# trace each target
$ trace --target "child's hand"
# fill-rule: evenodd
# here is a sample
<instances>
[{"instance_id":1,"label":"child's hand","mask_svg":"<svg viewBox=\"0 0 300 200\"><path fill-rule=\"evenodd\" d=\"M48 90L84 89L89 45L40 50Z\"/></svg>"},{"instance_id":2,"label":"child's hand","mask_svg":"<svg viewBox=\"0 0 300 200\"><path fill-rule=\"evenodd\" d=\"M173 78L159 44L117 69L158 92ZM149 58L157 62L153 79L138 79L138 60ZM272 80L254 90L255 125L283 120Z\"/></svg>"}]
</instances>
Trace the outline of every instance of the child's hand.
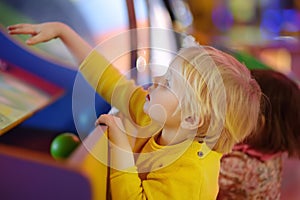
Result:
<instances>
[{"instance_id":1,"label":"child's hand","mask_svg":"<svg viewBox=\"0 0 300 200\"><path fill-rule=\"evenodd\" d=\"M101 124L106 124L108 127L108 136L111 143L110 145L111 153L111 158L110 167L119 170L123 170L127 169L131 167L135 164L133 155L131 147L121 119L112 115L107 114L103 114L105 115L102 115L97 119L95 123L96 125Z\"/></svg>"},{"instance_id":2,"label":"child's hand","mask_svg":"<svg viewBox=\"0 0 300 200\"><path fill-rule=\"evenodd\" d=\"M107 125L109 130L108 135L110 141L115 145L125 150L131 150L124 126L120 118L112 115L107 114L103 114L96 120L95 125L103 124Z\"/></svg>"},{"instance_id":3,"label":"child's hand","mask_svg":"<svg viewBox=\"0 0 300 200\"><path fill-rule=\"evenodd\" d=\"M8 27L8 33L12 35L21 34L28 34L32 36L32 37L27 40L26 42L28 45L32 45L37 44L42 42L46 42L52 39L59 37L63 24L58 22L47 22L49 23L35 24L18 24L12 25Z\"/></svg>"},{"instance_id":4,"label":"child's hand","mask_svg":"<svg viewBox=\"0 0 300 200\"><path fill-rule=\"evenodd\" d=\"M26 41L27 45L32 45L37 44L42 42L46 42L52 39L57 38L61 39L61 40L68 49L77 60L79 65L83 61L93 48L71 28L67 25L61 22L46 22L48 23L34 24L20 24L12 25L8 27L8 33L12 35L21 34L28 34L33 36Z\"/></svg>"}]
</instances>

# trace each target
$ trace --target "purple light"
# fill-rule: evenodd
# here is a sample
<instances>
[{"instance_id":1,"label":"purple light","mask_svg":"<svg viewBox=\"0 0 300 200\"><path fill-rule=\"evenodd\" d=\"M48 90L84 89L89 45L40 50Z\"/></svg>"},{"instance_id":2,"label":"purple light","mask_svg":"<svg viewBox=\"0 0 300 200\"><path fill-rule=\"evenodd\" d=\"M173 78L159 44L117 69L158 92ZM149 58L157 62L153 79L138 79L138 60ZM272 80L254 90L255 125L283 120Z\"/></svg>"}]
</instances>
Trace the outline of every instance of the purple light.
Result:
<instances>
[{"instance_id":1,"label":"purple light","mask_svg":"<svg viewBox=\"0 0 300 200\"><path fill-rule=\"evenodd\" d=\"M284 30L292 32L296 32L300 30L300 13L293 9L285 9L287 10L283 10L283 16L284 24L283 28Z\"/></svg>"},{"instance_id":2,"label":"purple light","mask_svg":"<svg viewBox=\"0 0 300 200\"><path fill-rule=\"evenodd\" d=\"M226 31L232 27L233 23L233 17L231 13L227 8L222 6L217 6L212 12L212 20L214 24L218 29L222 31Z\"/></svg>"}]
</instances>

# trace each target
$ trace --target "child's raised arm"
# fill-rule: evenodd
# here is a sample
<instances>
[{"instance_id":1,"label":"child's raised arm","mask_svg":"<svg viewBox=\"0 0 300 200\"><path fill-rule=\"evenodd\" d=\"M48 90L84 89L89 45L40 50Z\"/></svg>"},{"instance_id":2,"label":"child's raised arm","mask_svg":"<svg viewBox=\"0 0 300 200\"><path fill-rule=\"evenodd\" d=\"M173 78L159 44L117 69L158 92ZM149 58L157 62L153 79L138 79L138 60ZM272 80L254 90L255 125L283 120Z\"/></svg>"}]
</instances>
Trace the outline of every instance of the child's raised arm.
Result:
<instances>
[{"instance_id":1,"label":"child's raised arm","mask_svg":"<svg viewBox=\"0 0 300 200\"><path fill-rule=\"evenodd\" d=\"M63 42L70 52L77 60L80 65L79 71L100 96L102 97L113 106L117 108L126 118L132 120L132 124L137 125L137 127L143 127L147 128L151 121L148 115L144 114L143 107L146 98L147 92L133 82L135 81L128 81L126 77L122 74L103 56L97 51L91 51L94 49L73 30L68 26L60 22L46 22L48 23L34 24L19 24L8 26L8 33L12 35L23 34L27 34L32 36L25 42L29 45L34 45L40 43L49 41L58 37ZM137 150L141 145L136 145Z\"/></svg>"},{"instance_id":2,"label":"child's raised arm","mask_svg":"<svg viewBox=\"0 0 300 200\"><path fill-rule=\"evenodd\" d=\"M85 41L73 30L67 25L60 22L46 22L48 23L34 24L18 24L12 25L8 27L8 33L12 35L21 34L28 34L33 36L26 41L27 45L32 45L37 44L42 42L46 42L56 38L60 38L61 40L76 59L78 63L81 63L90 52L93 48Z\"/></svg>"}]
</instances>

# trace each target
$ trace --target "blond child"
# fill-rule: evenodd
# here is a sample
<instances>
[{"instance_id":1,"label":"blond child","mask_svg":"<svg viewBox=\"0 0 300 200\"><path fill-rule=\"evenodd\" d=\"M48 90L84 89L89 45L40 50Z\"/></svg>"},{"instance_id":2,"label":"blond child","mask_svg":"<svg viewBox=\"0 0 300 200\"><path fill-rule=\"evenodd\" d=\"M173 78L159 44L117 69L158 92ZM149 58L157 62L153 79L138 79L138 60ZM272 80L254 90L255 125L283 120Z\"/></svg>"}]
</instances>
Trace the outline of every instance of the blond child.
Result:
<instances>
[{"instance_id":1,"label":"blond child","mask_svg":"<svg viewBox=\"0 0 300 200\"><path fill-rule=\"evenodd\" d=\"M195 46L182 49L171 62L165 75L154 78L153 84L147 91L128 80L103 57L98 51L94 50L71 29L67 25L57 22L51 22L36 25L28 24L19 24L8 27L9 34L32 34L31 38L27 40L27 44L31 45L50 40L54 38L60 38L80 63L79 71L101 96L122 112L122 119L111 115L100 115L95 124L104 123L108 126L108 137L110 141L111 163L110 186L112 199L200 199L207 200L216 198L218 191L218 178L221 155L230 151L233 145L247 136L255 129L259 113L261 92L259 86L251 76L247 68L229 55L210 47ZM131 129L127 128L125 121L129 122Z\"/></svg>"}]
</instances>

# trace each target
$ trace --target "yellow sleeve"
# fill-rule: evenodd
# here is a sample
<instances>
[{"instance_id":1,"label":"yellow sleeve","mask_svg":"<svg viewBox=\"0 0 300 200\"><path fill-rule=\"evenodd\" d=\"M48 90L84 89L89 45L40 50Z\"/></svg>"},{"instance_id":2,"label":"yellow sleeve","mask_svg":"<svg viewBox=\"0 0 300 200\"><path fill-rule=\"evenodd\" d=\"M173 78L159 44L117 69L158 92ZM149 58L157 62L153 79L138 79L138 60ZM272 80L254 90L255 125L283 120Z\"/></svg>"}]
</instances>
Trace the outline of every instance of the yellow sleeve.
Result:
<instances>
[{"instance_id":1,"label":"yellow sleeve","mask_svg":"<svg viewBox=\"0 0 300 200\"><path fill-rule=\"evenodd\" d=\"M112 64L94 49L83 62L80 67L80 71L85 78L98 94L104 98L110 104L115 107L132 120L139 125L143 125L149 123L150 119L143 111L143 107L147 93L142 87L136 85L133 80L129 80L114 67L111 65Z\"/></svg>"},{"instance_id":2,"label":"yellow sleeve","mask_svg":"<svg viewBox=\"0 0 300 200\"><path fill-rule=\"evenodd\" d=\"M211 200L208 198L201 198L200 192L205 192L200 190L204 179L201 172L194 163L194 161L184 159L184 162L169 166L164 168L157 171L151 172L147 175L147 179L142 181L139 177L137 173L135 173L116 171L111 175L111 185L112 199L126 199L145 200L143 199L152 200L169 200L196 199Z\"/></svg>"},{"instance_id":3,"label":"yellow sleeve","mask_svg":"<svg viewBox=\"0 0 300 200\"><path fill-rule=\"evenodd\" d=\"M101 54L95 50L93 50L82 63L79 69L81 73L84 77L99 95L105 99L110 104L115 107L133 124L137 125L138 128L145 127L150 124L151 120L148 115L145 114L143 110L143 105L144 105L147 93L142 87L136 85L133 80L129 80L122 74L105 58ZM136 142L133 151L137 152L143 144L147 141L146 137L140 137L143 138L141 142ZM138 131L141 132L146 132L144 131Z\"/></svg>"}]
</instances>

